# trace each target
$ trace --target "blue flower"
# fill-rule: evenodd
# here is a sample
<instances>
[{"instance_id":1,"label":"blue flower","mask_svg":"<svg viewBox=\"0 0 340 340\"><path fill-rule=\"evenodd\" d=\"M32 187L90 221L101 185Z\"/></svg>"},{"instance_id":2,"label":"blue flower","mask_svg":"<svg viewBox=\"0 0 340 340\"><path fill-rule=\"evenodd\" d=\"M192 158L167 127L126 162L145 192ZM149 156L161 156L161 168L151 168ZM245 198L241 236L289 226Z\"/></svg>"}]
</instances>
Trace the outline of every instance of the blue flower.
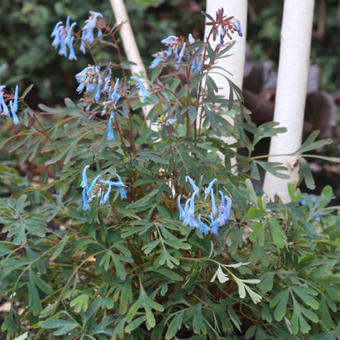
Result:
<instances>
[{"instance_id":1,"label":"blue flower","mask_svg":"<svg viewBox=\"0 0 340 340\"><path fill-rule=\"evenodd\" d=\"M68 59L71 60L77 60L73 47L74 37L72 37L72 31L75 26L76 26L76 22L75 22L70 25L70 18L68 15L66 22L66 26L63 26L63 25L62 21L59 21L55 26L51 34L51 37L54 38L52 44L52 45L56 50L59 46L59 49L58 54L67 57L67 46L69 50L69 54Z\"/></svg>"},{"instance_id":2,"label":"blue flower","mask_svg":"<svg viewBox=\"0 0 340 340\"><path fill-rule=\"evenodd\" d=\"M190 176L186 175L188 176L185 176L185 179L187 182L188 180L193 190L198 193L199 192L199 188L198 187L195 183L194 180L192 180Z\"/></svg>"},{"instance_id":3,"label":"blue flower","mask_svg":"<svg viewBox=\"0 0 340 340\"><path fill-rule=\"evenodd\" d=\"M82 209L85 210L91 210L91 209L88 203L87 196L87 187L84 187L82 193L82 198L83 204Z\"/></svg>"},{"instance_id":4,"label":"blue flower","mask_svg":"<svg viewBox=\"0 0 340 340\"><path fill-rule=\"evenodd\" d=\"M94 31L97 27L97 19L101 17L102 19L102 14L98 12L90 11L90 15L89 19L87 19L83 28L82 29L81 44L80 49L85 55L85 45L91 45L94 41ZM97 30L97 37L98 37L102 36L102 32L99 27Z\"/></svg>"},{"instance_id":5,"label":"blue flower","mask_svg":"<svg viewBox=\"0 0 340 340\"><path fill-rule=\"evenodd\" d=\"M156 68L159 64L159 63L164 61L164 59L162 57L156 56L154 60L152 62L149 67L151 69Z\"/></svg>"},{"instance_id":6,"label":"blue flower","mask_svg":"<svg viewBox=\"0 0 340 340\"><path fill-rule=\"evenodd\" d=\"M185 41L180 52L177 59L177 63L181 63L182 59L184 55L186 44L186 43Z\"/></svg>"},{"instance_id":7,"label":"blue flower","mask_svg":"<svg viewBox=\"0 0 340 340\"><path fill-rule=\"evenodd\" d=\"M192 34L190 33L189 32L188 37L189 44L193 44L195 41L195 40Z\"/></svg>"},{"instance_id":8,"label":"blue flower","mask_svg":"<svg viewBox=\"0 0 340 340\"><path fill-rule=\"evenodd\" d=\"M306 200L302 199L300 202L301 205L306 205L307 204Z\"/></svg>"},{"instance_id":9,"label":"blue flower","mask_svg":"<svg viewBox=\"0 0 340 340\"><path fill-rule=\"evenodd\" d=\"M149 96L151 93L147 90L146 90L142 81L136 76L133 76L130 78L136 80L139 86L141 92L142 98L142 102L144 103L147 96Z\"/></svg>"},{"instance_id":10,"label":"blue flower","mask_svg":"<svg viewBox=\"0 0 340 340\"><path fill-rule=\"evenodd\" d=\"M77 58L74 51L73 46L74 38L73 36L70 40L69 45L68 43L69 51L69 55L68 59L71 60L77 60Z\"/></svg>"},{"instance_id":11,"label":"blue flower","mask_svg":"<svg viewBox=\"0 0 340 340\"><path fill-rule=\"evenodd\" d=\"M104 203L108 201L109 197L112 187L112 185L110 184L106 193L104 196Z\"/></svg>"},{"instance_id":12,"label":"blue flower","mask_svg":"<svg viewBox=\"0 0 340 340\"><path fill-rule=\"evenodd\" d=\"M241 38L243 35L242 31L241 26L240 20L236 19L235 19L232 21L235 29L238 33Z\"/></svg>"},{"instance_id":13,"label":"blue flower","mask_svg":"<svg viewBox=\"0 0 340 340\"><path fill-rule=\"evenodd\" d=\"M91 165L86 165L83 170L82 174L82 178L81 187L83 187L83 188L88 186L88 184L86 172L87 170L90 166Z\"/></svg>"},{"instance_id":14,"label":"blue flower","mask_svg":"<svg viewBox=\"0 0 340 340\"><path fill-rule=\"evenodd\" d=\"M5 85L1 85L0 88L0 114L2 114L8 117L10 117L8 108L5 102L4 97L4 91L3 91L6 86Z\"/></svg>"},{"instance_id":15,"label":"blue flower","mask_svg":"<svg viewBox=\"0 0 340 340\"><path fill-rule=\"evenodd\" d=\"M215 177L209 184L207 188L205 190L205 194L204 199L208 199L207 198L211 190L213 190L213 187L214 183L218 181L217 177L216 179Z\"/></svg>"},{"instance_id":16,"label":"blue flower","mask_svg":"<svg viewBox=\"0 0 340 340\"><path fill-rule=\"evenodd\" d=\"M127 198L126 192L124 188L125 187L121 187L120 189L120 193L121 197L122 200Z\"/></svg>"},{"instance_id":17,"label":"blue flower","mask_svg":"<svg viewBox=\"0 0 340 340\"><path fill-rule=\"evenodd\" d=\"M108 123L107 140L111 140L115 141L114 133L112 127L112 121L114 121L114 117L115 115L113 111L111 111L110 117Z\"/></svg>"},{"instance_id":18,"label":"blue flower","mask_svg":"<svg viewBox=\"0 0 340 340\"><path fill-rule=\"evenodd\" d=\"M167 46L173 43L173 42L178 40L178 37L173 35L171 35L166 38L162 40L161 39L161 43Z\"/></svg>"},{"instance_id":19,"label":"blue flower","mask_svg":"<svg viewBox=\"0 0 340 340\"><path fill-rule=\"evenodd\" d=\"M181 196L180 194L177 198L177 204L179 212L179 219L182 220L184 219L185 215L185 213L182 207L181 202Z\"/></svg>"}]
</instances>

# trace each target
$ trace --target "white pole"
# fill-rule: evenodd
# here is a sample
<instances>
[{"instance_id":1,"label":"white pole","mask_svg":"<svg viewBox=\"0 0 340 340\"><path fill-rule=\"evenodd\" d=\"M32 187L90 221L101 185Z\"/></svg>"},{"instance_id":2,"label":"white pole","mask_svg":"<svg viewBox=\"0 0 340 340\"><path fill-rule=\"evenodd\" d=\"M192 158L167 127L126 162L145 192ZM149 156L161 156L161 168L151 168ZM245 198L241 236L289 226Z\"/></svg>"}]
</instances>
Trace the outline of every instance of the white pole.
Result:
<instances>
[{"instance_id":1,"label":"white pole","mask_svg":"<svg viewBox=\"0 0 340 340\"><path fill-rule=\"evenodd\" d=\"M214 18L216 11L223 6L225 16L233 16L240 21L243 35L241 38L237 33L232 36L235 41L235 44L232 48L230 57L219 59L216 64L232 74L225 74L232 81L242 90L246 49L246 40L247 18L247 10L248 0L207 0L206 12ZM211 76L215 82L218 88L218 95L222 95L228 98L229 96L229 84L224 77L217 74L211 74ZM223 136L221 138L226 144L234 144L236 141L233 137ZM233 118L229 113L223 116L229 123L233 124ZM219 43L219 37L214 42L211 37L210 41L209 41L213 48ZM205 40L208 35L211 26L205 25ZM232 160L232 165L236 164L236 159ZM220 158L224 161L224 157Z\"/></svg>"},{"instance_id":2,"label":"white pole","mask_svg":"<svg viewBox=\"0 0 340 340\"><path fill-rule=\"evenodd\" d=\"M283 18L281 32L281 39L279 67L274 116L274 121L280 122L280 126L287 127L287 132L271 138L269 162L281 162L288 168L287 173L290 179L281 179L266 172L264 184L264 191L271 199L276 195L280 196L283 202L290 201L287 184L292 183L297 184L299 175L298 156L284 156L276 157L273 155L279 155L293 153L300 147L301 143L303 127L304 112L310 56L310 52L313 18L314 0L306 0L302 1L290 0L285 0L284 5Z\"/></svg>"}]
</instances>

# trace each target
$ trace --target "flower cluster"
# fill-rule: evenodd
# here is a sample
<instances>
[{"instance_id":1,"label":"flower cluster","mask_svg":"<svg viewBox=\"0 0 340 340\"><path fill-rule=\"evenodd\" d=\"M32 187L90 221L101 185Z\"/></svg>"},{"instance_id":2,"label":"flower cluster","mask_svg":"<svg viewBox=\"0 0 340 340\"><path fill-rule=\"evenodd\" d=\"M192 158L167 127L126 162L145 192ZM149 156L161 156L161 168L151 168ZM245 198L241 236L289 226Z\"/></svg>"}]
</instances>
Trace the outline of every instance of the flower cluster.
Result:
<instances>
[{"instance_id":1,"label":"flower cluster","mask_svg":"<svg viewBox=\"0 0 340 340\"><path fill-rule=\"evenodd\" d=\"M188 42L184 41L184 42L176 36L171 35L161 41L161 42L168 49L157 52L153 55L155 58L149 67L150 69L155 68L164 63L174 64L177 70L181 64L186 51L188 53L187 44L191 45L195 43L195 40L191 33L188 36ZM191 66L191 72L195 72L200 73L202 69L202 57L199 53L192 61ZM189 51L190 59L199 50L196 48L191 50L191 54Z\"/></svg>"},{"instance_id":2,"label":"flower cluster","mask_svg":"<svg viewBox=\"0 0 340 340\"><path fill-rule=\"evenodd\" d=\"M51 36L53 39L52 45L55 49L59 48L58 54L66 57L70 60L78 60L74 50L73 46L75 38L73 35L73 28L76 26L77 22L70 23L70 17L68 15L65 26L61 20L55 26L51 34ZM103 15L98 12L90 11L90 17L86 21L84 26L82 29L80 50L85 54L86 50L86 45L90 45L94 42L95 36L95 29L97 29L96 38L101 37L102 33L101 27L103 24Z\"/></svg>"},{"instance_id":3,"label":"flower cluster","mask_svg":"<svg viewBox=\"0 0 340 340\"><path fill-rule=\"evenodd\" d=\"M179 195L177 200L179 213L179 218L183 223L184 225L188 225L192 229L197 229L204 234L210 232L217 235L219 227L220 227L226 224L229 218L232 204L232 200L228 196L224 195L222 191L218 191L221 197L220 201L219 206L216 206L216 201L215 199L213 187L217 179L212 180L208 186L205 190L205 194L204 199L206 200L210 195L211 202L211 206L210 221L209 225L203 221L200 213L196 218L195 205L195 199L199 193L200 189L190 177L186 175L186 179L190 184L193 190L191 197L187 199L183 208L181 204L181 195Z\"/></svg>"},{"instance_id":4,"label":"flower cluster","mask_svg":"<svg viewBox=\"0 0 340 340\"><path fill-rule=\"evenodd\" d=\"M93 198L98 197L100 201L100 205L104 204L108 201L112 188L112 187L119 188L120 192L121 199L125 199L127 197L125 189L124 190L125 185L122 181L121 177L117 174L115 175L119 181L115 182L107 180L100 180L102 174L97 175L89 186L86 171L91 166L87 165L83 168L82 177L81 187L83 188L82 195L83 206L82 209L85 210L91 210L89 203ZM105 188L107 189L105 193Z\"/></svg>"},{"instance_id":5,"label":"flower cluster","mask_svg":"<svg viewBox=\"0 0 340 340\"><path fill-rule=\"evenodd\" d=\"M100 71L100 67L91 65L88 66L75 76L76 79L79 84L76 91L81 94L84 90L87 96L93 96L95 102L98 103L101 98L105 97L105 99L102 103L103 107L101 115L104 115L108 112L110 112L110 117L108 121L107 136L107 140L115 140L115 139L112 127L112 123L115 118L115 112L117 104L121 96L118 91L120 82L119 77L114 83L111 78L112 74L111 68L107 70L106 75L102 75ZM88 107L89 109L91 104L91 100L87 99Z\"/></svg>"},{"instance_id":6,"label":"flower cluster","mask_svg":"<svg viewBox=\"0 0 340 340\"><path fill-rule=\"evenodd\" d=\"M220 45L224 44L225 35L232 41L232 36L236 31L242 38L243 34L240 21L232 16L228 17L225 16L223 8L221 8L216 12L216 16L214 20L208 13L203 13L209 21L206 23L208 26L212 26L211 30L209 34L213 33L213 39L215 42L218 32L219 32Z\"/></svg>"},{"instance_id":7,"label":"flower cluster","mask_svg":"<svg viewBox=\"0 0 340 340\"><path fill-rule=\"evenodd\" d=\"M13 100L9 100L9 109L6 103L4 97L4 90L6 86L4 85L0 85L0 115L4 115L8 117L13 119L13 123L16 125L20 125L20 123L17 115L18 105L18 85L16 85L15 90L14 96Z\"/></svg>"},{"instance_id":8,"label":"flower cluster","mask_svg":"<svg viewBox=\"0 0 340 340\"><path fill-rule=\"evenodd\" d=\"M100 27L100 23L99 25L97 24L101 21L99 19L103 20L103 16L100 12L90 11L90 15L89 19L87 19L83 28L82 27L82 32L80 49L85 55L85 45L91 45L94 41L95 37L95 29L97 29L97 38L102 36L102 31Z\"/></svg>"},{"instance_id":9,"label":"flower cluster","mask_svg":"<svg viewBox=\"0 0 340 340\"><path fill-rule=\"evenodd\" d=\"M66 21L66 25L64 26L62 21L59 21L55 26L52 32L51 37L55 39L53 39L52 45L55 49L59 48L58 54L67 57L67 52L68 54L67 47L69 51L68 60L77 60L73 47L74 40L74 36L72 36L72 32L74 27L76 26L76 22L70 23L70 17L68 16Z\"/></svg>"}]
</instances>

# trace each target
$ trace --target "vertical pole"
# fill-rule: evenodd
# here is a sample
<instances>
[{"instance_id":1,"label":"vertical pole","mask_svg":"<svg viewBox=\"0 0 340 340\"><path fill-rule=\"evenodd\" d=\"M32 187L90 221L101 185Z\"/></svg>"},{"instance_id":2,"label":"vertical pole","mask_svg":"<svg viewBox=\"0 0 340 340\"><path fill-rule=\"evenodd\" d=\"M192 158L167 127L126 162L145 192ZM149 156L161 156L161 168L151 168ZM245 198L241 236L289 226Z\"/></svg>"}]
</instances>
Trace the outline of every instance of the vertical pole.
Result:
<instances>
[{"instance_id":1,"label":"vertical pole","mask_svg":"<svg viewBox=\"0 0 340 340\"><path fill-rule=\"evenodd\" d=\"M302 1L290 0L285 0L284 5L283 18L281 30L281 39L278 78L274 116L274 121L280 122L280 126L287 127L287 132L276 136L272 137L270 147L270 154L269 161L274 162L282 162L287 168L287 173L290 179L281 179L269 173L265 174L264 189L265 193L272 199L276 195L280 196L283 202L289 202L288 183L292 183L297 184L299 176L298 156L285 156L275 157L274 155L283 155L295 152L301 145L305 103L310 56L310 51L312 32L314 0L306 0Z\"/></svg>"}]
</instances>

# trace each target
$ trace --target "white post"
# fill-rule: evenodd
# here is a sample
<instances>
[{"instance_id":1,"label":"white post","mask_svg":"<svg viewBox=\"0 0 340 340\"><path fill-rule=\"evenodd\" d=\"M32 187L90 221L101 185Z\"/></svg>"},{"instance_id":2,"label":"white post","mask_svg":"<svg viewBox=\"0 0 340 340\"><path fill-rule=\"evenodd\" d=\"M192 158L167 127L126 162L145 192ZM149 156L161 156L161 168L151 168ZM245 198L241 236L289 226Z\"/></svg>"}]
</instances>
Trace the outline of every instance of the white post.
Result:
<instances>
[{"instance_id":1,"label":"white post","mask_svg":"<svg viewBox=\"0 0 340 340\"><path fill-rule=\"evenodd\" d=\"M281 179L266 172L263 191L272 199L276 195L280 196L283 202L287 202L290 200L287 187L288 183L297 183L299 175L298 157L294 156L285 156L275 157L275 155L289 154L295 152L301 145L303 126L304 112L310 56L310 52L313 18L314 0L306 0L302 1L290 0L285 0L284 5L283 18L281 32L281 39L279 67L274 116L274 121L280 122L280 126L287 127L287 132L271 138L269 162L281 162L288 168L287 173L290 179Z\"/></svg>"},{"instance_id":2,"label":"white post","mask_svg":"<svg viewBox=\"0 0 340 340\"><path fill-rule=\"evenodd\" d=\"M233 75L225 74L232 81L241 89L243 83L244 69L246 50L247 11L248 0L207 0L206 12L214 18L216 11L223 6L225 16L233 16L240 21L243 35L241 38L237 33L232 36L235 41L235 44L230 51L231 55L227 58L223 58L217 61L216 65L221 67L231 73ZM222 95L228 98L229 96L229 84L224 77L217 74L211 74L211 76L215 82L218 88L218 95ZM235 139L231 137L223 136L221 138L225 143L230 144L235 143ZM233 116L227 114L222 117L232 124L233 124ZM210 41L209 41L213 48L220 42L218 37L214 43L211 37ZM211 26L205 25L205 40L209 32ZM236 164L236 159L232 160L232 165ZM224 157L220 158L224 161Z\"/></svg>"}]
</instances>

